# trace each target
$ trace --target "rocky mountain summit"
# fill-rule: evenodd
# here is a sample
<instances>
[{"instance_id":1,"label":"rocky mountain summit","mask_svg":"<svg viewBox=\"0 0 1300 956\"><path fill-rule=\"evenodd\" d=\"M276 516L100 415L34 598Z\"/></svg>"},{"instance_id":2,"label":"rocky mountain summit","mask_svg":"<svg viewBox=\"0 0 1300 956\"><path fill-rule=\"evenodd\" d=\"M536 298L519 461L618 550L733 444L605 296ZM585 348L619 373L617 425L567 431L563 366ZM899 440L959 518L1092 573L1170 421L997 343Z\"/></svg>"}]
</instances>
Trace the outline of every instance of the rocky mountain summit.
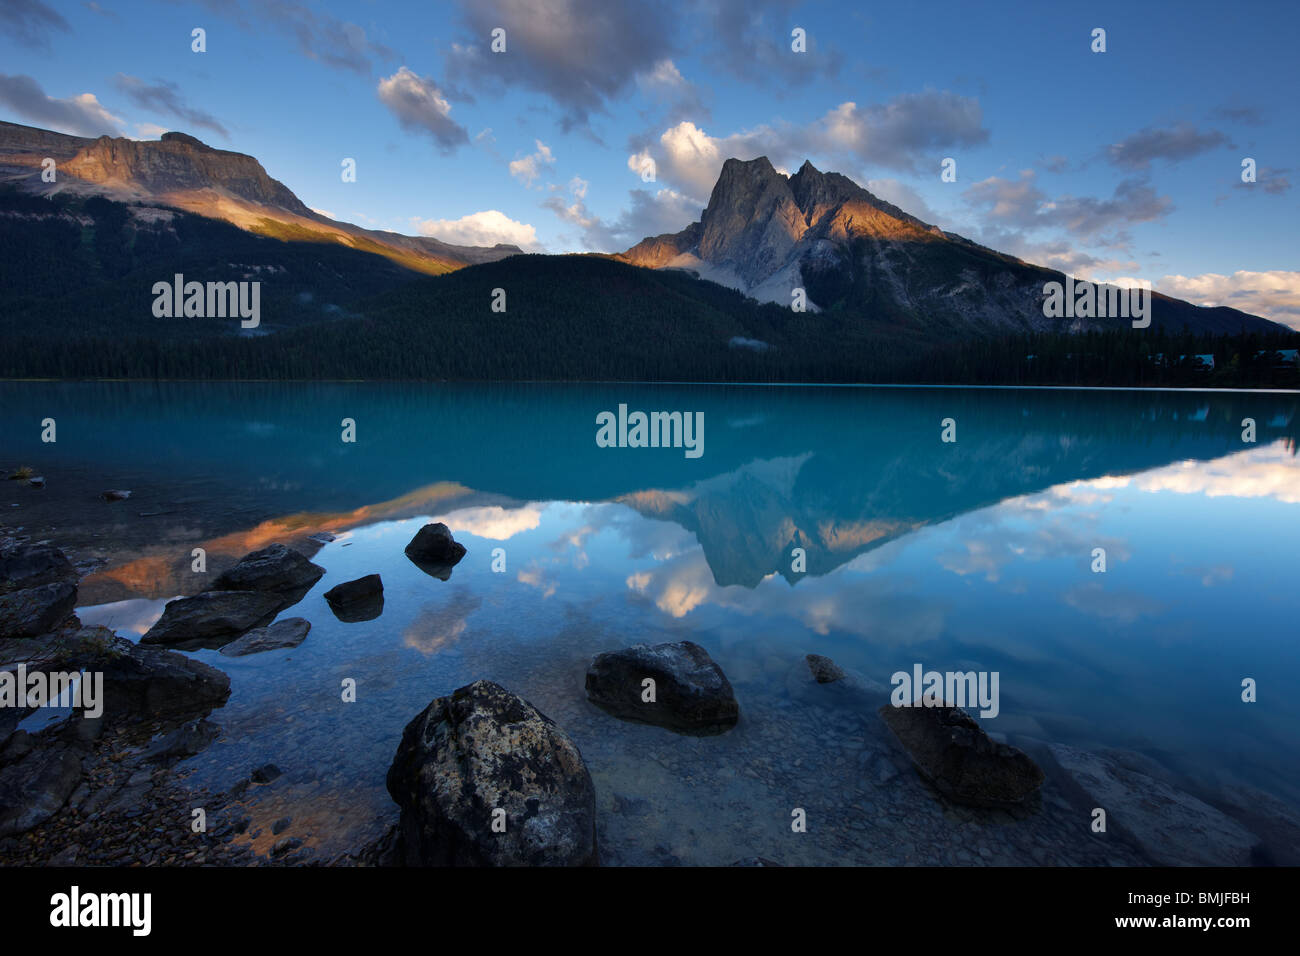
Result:
<instances>
[{"instance_id":1,"label":"rocky mountain summit","mask_svg":"<svg viewBox=\"0 0 1300 956\"><path fill-rule=\"evenodd\" d=\"M1044 313L1045 283L1066 281L1062 273L1017 259L931 225L886 202L841 174L819 171L807 160L794 175L782 175L765 156L751 160L727 159L700 220L681 231L645 239L615 258L642 267L683 269L761 300L791 306L793 289L804 288L810 312L831 309L858 314L869 320L957 334L995 334L1023 331L1083 331L1128 326L1129 318L1048 318ZM1277 324L1229 308L1202 308L1157 294L1152 294L1152 324L1210 332L1279 331Z\"/></svg>"},{"instance_id":2,"label":"rocky mountain summit","mask_svg":"<svg viewBox=\"0 0 1300 956\"><path fill-rule=\"evenodd\" d=\"M62 192L99 196L135 206L163 206L226 221L249 231L289 240L337 243L381 255L416 271L439 274L472 264L494 261L522 251L516 246L473 247L452 245L433 238L366 229L333 219L311 209L280 181L271 177L255 157L213 147L184 132L165 132L158 141L105 136L85 138L0 121L0 183L15 184L28 191L50 196ZM41 176L46 158L55 161L56 179L50 184Z\"/></svg>"}]
</instances>

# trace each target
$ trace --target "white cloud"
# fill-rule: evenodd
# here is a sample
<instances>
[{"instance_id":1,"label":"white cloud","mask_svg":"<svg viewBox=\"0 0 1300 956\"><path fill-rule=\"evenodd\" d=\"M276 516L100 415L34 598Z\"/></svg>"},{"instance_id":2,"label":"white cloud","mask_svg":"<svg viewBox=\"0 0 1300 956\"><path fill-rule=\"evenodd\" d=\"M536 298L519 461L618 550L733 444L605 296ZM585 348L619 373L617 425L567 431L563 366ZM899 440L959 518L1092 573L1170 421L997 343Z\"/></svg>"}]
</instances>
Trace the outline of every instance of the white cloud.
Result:
<instances>
[{"instance_id":1,"label":"white cloud","mask_svg":"<svg viewBox=\"0 0 1300 956\"><path fill-rule=\"evenodd\" d=\"M525 157L511 161L508 165L510 175L526 185L531 186L541 174L541 166L553 166L555 161L551 149L539 139L535 141L537 151Z\"/></svg>"},{"instance_id":2,"label":"white cloud","mask_svg":"<svg viewBox=\"0 0 1300 956\"><path fill-rule=\"evenodd\" d=\"M1241 270L1228 275L1209 273L1196 276L1170 275L1156 280L1155 287L1160 292L1187 300L1199 305L1226 306L1271 319L1300 330L1300 271L1281 271L1256 272Z\"/></svg>"},{"instance_id":3,"label":"white cloud","mask_svg":"<svg viewBox=\"0 0 1300 956\"><path fill-rule=\"evenodd\" d=\"M685 119L661 133L657 146L646 143L628 159L629 168L638 173L646 155L656 159L658 175L697 197L708 197L726 158L749 160L765 155L776 168L798 168L805 159L819 157L833 169L851 168L861 164L912 171L940 149L978 145L988 140L979 101L941 90L898 95L887 102L860 106L851 100L841 103L816 120L801 126L787 123L761 126L723 136L712 136L695 123Z\"/></svg>"},{"instance_id":4,"label":"white cloud","mask_svg":"<svg viewBox=\"0 0 1300 956\"><path fill-rule=\"evenodd\" d=\"M417 224L418 233L455 244L479 246L491 246L501 243L515 245L526 251L537 251L541 249L534 226L513 220L498 210L489 210L469 214L459 219L425 220Z\"/></svg>"}]
</instances>

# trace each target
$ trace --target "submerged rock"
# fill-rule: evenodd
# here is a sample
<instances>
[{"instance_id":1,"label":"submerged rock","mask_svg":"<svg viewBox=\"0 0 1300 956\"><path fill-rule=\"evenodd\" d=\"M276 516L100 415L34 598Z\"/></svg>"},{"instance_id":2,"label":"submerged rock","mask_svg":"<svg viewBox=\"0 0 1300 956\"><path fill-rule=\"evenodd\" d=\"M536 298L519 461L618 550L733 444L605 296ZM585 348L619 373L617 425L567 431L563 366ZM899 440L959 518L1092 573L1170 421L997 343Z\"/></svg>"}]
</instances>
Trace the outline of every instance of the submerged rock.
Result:
<instances>
[{"instance_id":1,"label":"submerged rock","mask_svg":"<svg viewBox=\"0 0 1300 956\"><path fill-rule=\"evenodd\" d=\"M490 865L569 866L597 864L595 790L578 748L564 732L526 701L494 683L480 680L435 700L407 726L387 777L388 792L401 809L399 852L406 865Z\"/></svg>"},{"instance_id":2,"label":"submerged rock","mask_svg":"<svg viewBox=\"0 0 1300 956\"><path fill-rule=\"evenodd\" d=\"M880 708L879 714L909 754L918 770L942 795L955 802L977 807L1010 809L1024 806L1038 790L1044 778L1043 772L1029 756L1014 747L991 740L975 720L960 708L949 706L896 707L888 704Z\"/></svg>"},{"instance_id":3,"label":"submerged rock","mask_svg":"<svg viewBox=\"0 0 1300 956\"><path fill-rule=\"evenodd\" d=\"M450 576L451 570L466 554L466 548L454 540L448 527L443 522L425 524L406 547L405 552L409 559L428 574L446 581Z\"/></svg>"},{"instance_id":4,"label":"submerged rock","mask_svg":"<svg viewBox=\"0 0 1300 956\"><path fill-rule=\"evenodd\" d=\"M280 620L266 627L256 628L237 640L220 648L220 653L226 656L236 657L278 649L296 647L304 641L311 628L310 622L303 618L296 617Z\"/></svg>"},{"instance_id":5,"label":"submerged rock","mask_svg":"<svg viewBox=\"0 0 1300 956\"><path fill-rule=\"evenodd\" d=\"M267 625L282 608L282 601L279 595L257 591L208 591L195 596L177 599L167 604L161 617L141 638L141 644L217 648L229 643L254 628Z\"/></svg>"},{"instance_id":6,"label":"submerged rock","mask_svg":"<svg viewBox=\"0 0 1300 956\"><path fill-rule=\"evenodd\" d=\"M130 490L107 490L101 493L101 497L106 501L111 502L119 501L129 499L132 493Z\"/></svg>"},{"instance_id":7,"label":"submerged rock","mask_svg":"<svg viewBox=\"0 0 1300 956\"><path fill-rule=\"evenodd\" d=\"M817 682L822 684L829 683L845 678L846 672L836 664L830 658L815 654L809 654L804 658L812 675Z\"/></svg>"},{"instance_id":8,"label":"submerged rock","mask_svg":"<svg viewBox=\"0 0 1300 956\"><path fill-rule=\"evenodd\" d=\"M282 544L277 543L246 555L232 567L218 576L211 589L219 591L263 591L277 593L296 602L325 573L325 569L313 563L300 553Z\"/></svg>"},{"instance_id":9,"label":"submerged rock","mask_svg":"<svg viewBox=\"0 0 1300 956\"><path fill-rule=\"evenodd\" d=\"M853 669L840 666L829 657L809 653L804 659L793 664L785 675L784 681L787 694L794 700L816 706L834 705L865 713L876 710L889 697L889 688Z\"/></svg>"},{"instance_id":10,"label":"submerged rock","mask_svg":"<svg viewBox=\"0 0 1300 956\"><path fill-rule=\"evenodd\" d=\"M260 784L268 784L282 776L283 772L279 767L274 764L267 764L254 769L250 775L250 779L253 783Z\"/></svg>"},{"instance_id":11,"label":"submerged rock","mask_svg":"<svg viewBox=\"0 0 1300 956\"><path fill-rule=\"evenodd\" d=\"M1129 769L1099 754L1060 744L1050 745L1051 755L1091 805L1106 810L1108 829L1120 828L1158 866L1246 866L1252 863L1252 850L1259 841L1256 836L1218 810L1187 793L1137 770Z\"/></svg>"},{"instance_id":12,"label":"submerged rock","mask_svg":"<svg viewBox=\"0 0 1300 956\"><path fill-rule=\"evenodd\" d=\"M731 685L719 667L702 647L689 641L653 645L643 644L598 655L589 666L586 677L586 691L589 700L609 713L622 719L653 724L681 732L700 735L722 733L737 723L739 710ZM654 681L654 701L644 700L648 690L643 683L647 678Z\"/></svg>"},{"instance_id":13,"label":"submerged rock","mask_svg":"<svg viewBox=\"0 0 1300 956\"><path fill-rule=\"evenodd\" d=\"M380 574L370 574L358 579L340 584L325 593L324 596L332 611L339 620L346 623L354 623L375 619L381 614L384 606L383 586Z\"/></svg>"},{"instance_id":14,"label":"submerged rock","mask_svg":"<svg viewBox=\"0 0 1300 956\"><path fill-rule=\"evenodd\" d=\"M165 763L199 753L214 741L220 734L220 728L205 719L191 720L176 729L156 737L146 748L142 757L145 762Z\"/></svg>"}]
</instances>

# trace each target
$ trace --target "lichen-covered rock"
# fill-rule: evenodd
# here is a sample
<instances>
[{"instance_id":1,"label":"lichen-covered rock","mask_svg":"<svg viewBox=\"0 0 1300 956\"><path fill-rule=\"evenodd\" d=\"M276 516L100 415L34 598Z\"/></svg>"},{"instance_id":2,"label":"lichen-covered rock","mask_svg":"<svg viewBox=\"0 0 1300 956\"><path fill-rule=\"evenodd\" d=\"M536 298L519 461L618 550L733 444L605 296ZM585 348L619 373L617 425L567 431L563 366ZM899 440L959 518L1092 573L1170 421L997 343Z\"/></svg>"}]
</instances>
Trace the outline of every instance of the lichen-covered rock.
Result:
<instances>
[{"instance_id":1,"label":"lichen-covered rock","mask_svg":"<svg viewBox=\"0 0 1300 956\"><path fill-rule=\"evenodd\" d=\"M700 735L722 733L736 724L740 712L732 688L721 669L701 646L689 641L653 645L643 644L598 655L589 666L585 684L588 699L612 715L628 720L658 725L680 732ZM643 682L653 680L653 700L647 700L650 688Z\"/></svg>"},{"instance_id":2,"label":"lichen-covered rock","mask_svg":"<svg viewBox=\"0 0 1300 956\"><path fill-rule=\"evenodd\" d=\"M909 754L918 770L942 795L955 802L977 807L1010 809L1024 806L1038 790L1044 778L1043 772L1030 757L1015 747L993 741L972 717L960 708L949 706L926 706L898 707L888 704L880 708L879 713Z\"/></svg>"},{"instance_id":3,"label":"lichen-covered rock","mask_svg":"<svg viewBox=\"0 0 1300 956\"><path fill-rule=\"evenodd\" d=\"M389 793L401 809L400 855L406 865L568 866L597 864L594 787L578 748L562 730L526 701L494 683L480 680L435 700L407 726L386 779Z\"/></svg>"}]
</instances>

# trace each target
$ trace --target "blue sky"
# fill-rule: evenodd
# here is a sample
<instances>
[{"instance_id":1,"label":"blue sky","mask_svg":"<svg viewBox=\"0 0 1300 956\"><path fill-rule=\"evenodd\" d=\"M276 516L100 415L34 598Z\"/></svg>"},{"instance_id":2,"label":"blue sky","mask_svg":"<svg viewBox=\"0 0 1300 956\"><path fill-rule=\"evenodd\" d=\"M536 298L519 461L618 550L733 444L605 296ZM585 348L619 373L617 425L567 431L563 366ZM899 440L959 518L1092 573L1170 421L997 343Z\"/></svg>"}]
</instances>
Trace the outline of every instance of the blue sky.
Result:
<instances>
[{"instance_id":1,"label":"blue sky","mask_svg":"<svg viewBox=\"0 0 1300 956\"><path fill-rule=\"evenodd\" d=\"M188 131L214 146L250 153L312 207L359 224L463 242L507 241L550 252L624 249L648 234L675 231L698 217L723 159L764 155L791 173L805 160L849 176L918 217L1024 258L1095 278L1137 277L1191 301L1230 304L1300 327L1300 262L1296 240L1300 72L1294 52L1300 5L1284 1L1234 9L1215 3L909 4L712 0L617 4L603 0L467 0L463 3L125 0L0 0L0 118L84 135L111 134L151 138L168 129ZM343 183L339 165L347 156L357 161L357 182ZM1256 183L1241 183L1241 162L1250 156L1258 166ZM943 158L956 160L957 182L940 182ZM490 52L491 30L505 29L506 52ZM206 53L190 49L194 27L206 30ZM1092 30L1106 30L1106 53L1092 53ZM807 52L791 51L794 28L807 32ZM654 161L655 181L642 181L646 160Z\"/></svg>"}]
</instances>

